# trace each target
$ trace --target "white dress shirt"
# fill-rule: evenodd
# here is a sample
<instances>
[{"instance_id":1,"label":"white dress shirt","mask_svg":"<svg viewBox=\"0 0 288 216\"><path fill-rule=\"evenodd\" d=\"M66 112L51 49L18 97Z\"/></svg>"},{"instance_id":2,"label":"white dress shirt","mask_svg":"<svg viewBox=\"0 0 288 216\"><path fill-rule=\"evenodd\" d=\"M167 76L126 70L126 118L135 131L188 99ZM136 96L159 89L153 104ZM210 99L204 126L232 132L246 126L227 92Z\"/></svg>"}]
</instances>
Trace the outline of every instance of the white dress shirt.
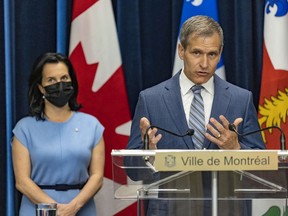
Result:
<instances>
[{"instance_id":1,"label":"white dress shirt","mask_svg":"<svg viewBox=\"0 0 288 216\"><path fill-rule=\"evenodd\" d=\"M194 97L194 95L191 89L191 87L195 85L192 81L188 79L186 75L184 73L183 68L179 77L181 95L182 97L182 101L186 117L187 124L189 125L189 121L190 109L192 101ZM201 95L203 99L204 104L205 120L205 128L207 124L208 124L211 113L212 106L214 97L214 76L212 76L206 83L202 84L203 87L201 91Z\"/></svg>"}]
</instances>

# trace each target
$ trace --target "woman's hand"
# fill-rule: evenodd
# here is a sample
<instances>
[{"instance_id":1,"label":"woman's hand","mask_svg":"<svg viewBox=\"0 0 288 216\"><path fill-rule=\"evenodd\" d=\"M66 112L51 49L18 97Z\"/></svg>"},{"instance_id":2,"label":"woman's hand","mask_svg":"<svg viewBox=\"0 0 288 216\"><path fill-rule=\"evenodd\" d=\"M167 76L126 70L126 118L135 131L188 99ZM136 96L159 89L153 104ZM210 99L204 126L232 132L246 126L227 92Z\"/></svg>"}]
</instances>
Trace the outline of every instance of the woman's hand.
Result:
<instances>
[{"instance_id":1,"label":"woman's hand","mask_svg":"<svg viewBox=\"0 0 288 216\"><path fill-rule=\"evenodd\" d=\"M57 216L76 216L76 215L79 210L79 208L77 208L76 204L70 203L66 204L57 204Z\"/></svg>"}]
</instances>

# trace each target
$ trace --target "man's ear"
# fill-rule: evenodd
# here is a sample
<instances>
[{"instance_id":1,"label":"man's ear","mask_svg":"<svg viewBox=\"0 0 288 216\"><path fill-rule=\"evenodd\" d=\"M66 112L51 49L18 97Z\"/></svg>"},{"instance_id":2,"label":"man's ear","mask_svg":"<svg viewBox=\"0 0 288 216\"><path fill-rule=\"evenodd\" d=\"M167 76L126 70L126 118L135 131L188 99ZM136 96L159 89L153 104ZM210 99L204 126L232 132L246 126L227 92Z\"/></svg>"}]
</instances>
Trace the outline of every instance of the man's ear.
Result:
<instances>
[{"instance_id":1,"label":"man's ear","mask_svg":"<svg viewBox=\"0 0 288 216\"><path fill-rule=\"evenodd\" d=\"M183 60L184 56L184 49L182 45L180 44L182 43L178 43L178 55L181 60Z\"/></svg>"},{"instance_id":2,"label":"man's ear","mask_svg":"<svg viewBox=\"0 0 288 216\"><path fill-rule=\"evenodd\" d=\"M223 46L221 46L219 54L218 64L220 61L223 49Z\"/></svg>"}]
</instances>

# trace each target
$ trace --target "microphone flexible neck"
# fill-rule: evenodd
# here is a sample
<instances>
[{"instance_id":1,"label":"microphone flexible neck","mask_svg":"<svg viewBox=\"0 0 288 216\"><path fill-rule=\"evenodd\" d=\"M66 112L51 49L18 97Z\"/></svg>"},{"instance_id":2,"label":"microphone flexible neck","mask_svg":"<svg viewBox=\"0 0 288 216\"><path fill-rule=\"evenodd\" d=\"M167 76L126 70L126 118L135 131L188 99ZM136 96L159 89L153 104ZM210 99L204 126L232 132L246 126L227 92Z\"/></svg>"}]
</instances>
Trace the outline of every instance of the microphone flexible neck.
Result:
<instances>
[{"instance_id":1,"label":"microphone flexible neck","mask_svg":"<svg viewBox=\"0 0 288 216\"><path fill-rule=\"evenodd\" d=\"M189 135L187 136L192 136L194 134L194 130L192 129L188 129L186 133L184 134L177 134L173 132L169 131L166 129L153 125L152 125L148 127L144 135L143 144L144 144L143 147L146 151L147 150L149 149L149 140L148 131L151 129L156 128L163 131L178 137L183 137Z\"/></svg>"},{"instance_id":2,"label":"microphone flexible neck","mask_svg":"<svg viewBox=\"0 0 288 216\"><path fill-rule=\"evenodd\" d=\"M280 127L276 126L270 126L259 130L255 130L247 133L242 134L238 133L238 132L235 125L233 124L229 124L229 130L234 131L238 136L242 136L242 137L253 134L259 132L260 132L271 129L276 128L280 131L281 135L280 133L280 149L282 150L286 150L286 139L285 135L283 131Z\"/></svg>"}]
</instances>

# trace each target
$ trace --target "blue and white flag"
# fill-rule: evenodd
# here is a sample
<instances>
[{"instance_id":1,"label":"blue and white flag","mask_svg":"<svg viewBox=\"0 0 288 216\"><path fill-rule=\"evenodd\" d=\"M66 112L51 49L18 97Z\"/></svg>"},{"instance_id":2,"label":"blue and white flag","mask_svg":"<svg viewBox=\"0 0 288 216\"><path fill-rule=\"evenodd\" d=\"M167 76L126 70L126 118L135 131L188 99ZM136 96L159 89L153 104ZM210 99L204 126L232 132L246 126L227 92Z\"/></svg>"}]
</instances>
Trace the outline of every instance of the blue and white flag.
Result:
<instances>
[{"instance_id":1,"label":"blue and white flag","mask_svg":"<svg viewBox=\"0 0 288 216\"><path fill-rule=\"evenodd\" d=\"M179 29L180 29L183 23L189 18L196 15L205 15L211 17L218 22L219 21L218 16L218 9L217 0L183 0L183 2L182 15ZM183 64L182 60L179 58L178 54L177 45L179 42L179 35L176 46L176 48L175 57L173 71L173 75L175 74L182 68ZM218 64L216 72L222 79L225 79L225 72L223 58L221 57L220 61Z\"/></svg>"}]
</instances>

